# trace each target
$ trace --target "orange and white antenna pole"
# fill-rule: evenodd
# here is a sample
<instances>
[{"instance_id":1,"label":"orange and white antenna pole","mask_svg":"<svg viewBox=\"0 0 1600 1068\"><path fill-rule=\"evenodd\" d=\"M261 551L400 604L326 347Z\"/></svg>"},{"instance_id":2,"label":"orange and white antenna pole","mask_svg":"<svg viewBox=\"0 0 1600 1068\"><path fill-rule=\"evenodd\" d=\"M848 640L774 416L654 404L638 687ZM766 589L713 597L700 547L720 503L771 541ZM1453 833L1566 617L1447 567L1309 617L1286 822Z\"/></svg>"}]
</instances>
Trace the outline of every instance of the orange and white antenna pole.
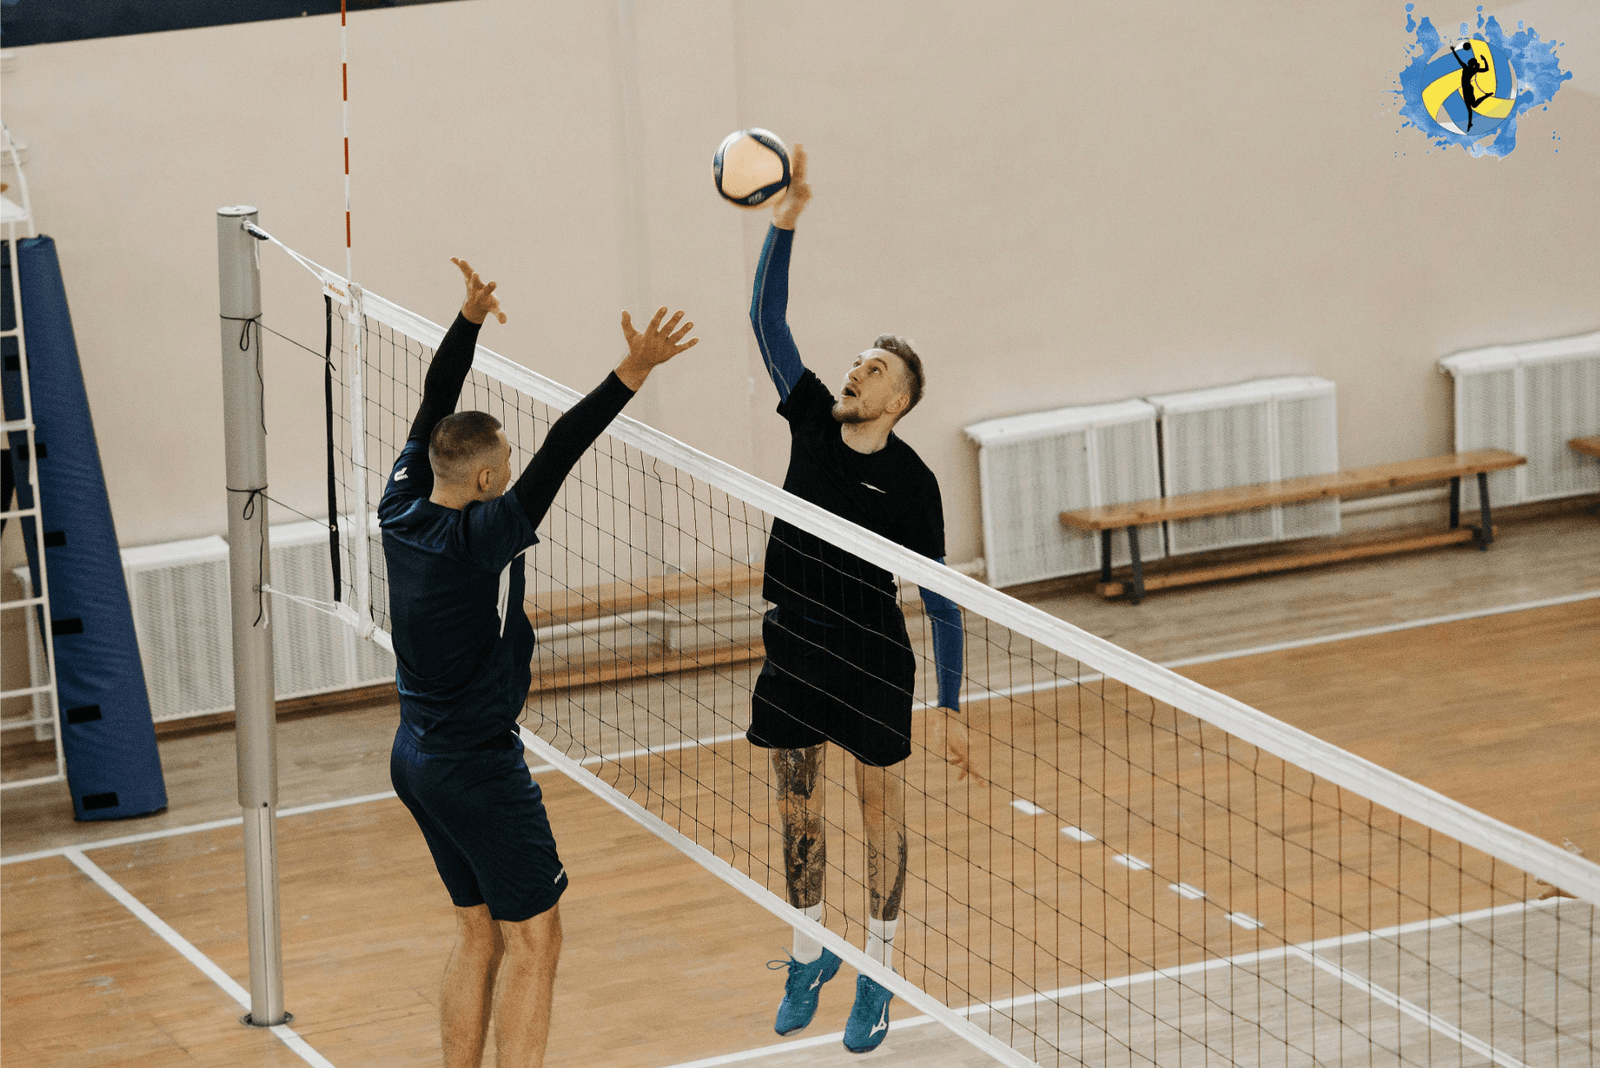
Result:
<instances>
[{"instance_id":1,"label":"orange and white antenna pole","mask_svg":"<svg viewBox=\"0 0 1600 1068\"><path fill-rule=\"evenodd\" d=\"M361 637L369 637L371 627L370 532L370 490L366 451L364 390L364 318L362 289L353 281L350 197L350 173L347 26L347 2L341 0L341 71L343 111L346 245L346 277L349 294L347 321L350 334L350 408L349 413L354 501L353 530L350 537L353 558L352 607L359 618Z\"/></svg>"},{"instance_id":2,"label":"orange and white antenna pole","mask_svg":"<svg viewBox=\"0 0 1600 1068\"><path fill-rule=\"evenodd\" d=\"M347 0L341 0L341 64L344 176L344 190L346 233L346 280L352 280L352 232L350 202L350 162L349 115L347 36Z\"/></svg>"}]
</instances>

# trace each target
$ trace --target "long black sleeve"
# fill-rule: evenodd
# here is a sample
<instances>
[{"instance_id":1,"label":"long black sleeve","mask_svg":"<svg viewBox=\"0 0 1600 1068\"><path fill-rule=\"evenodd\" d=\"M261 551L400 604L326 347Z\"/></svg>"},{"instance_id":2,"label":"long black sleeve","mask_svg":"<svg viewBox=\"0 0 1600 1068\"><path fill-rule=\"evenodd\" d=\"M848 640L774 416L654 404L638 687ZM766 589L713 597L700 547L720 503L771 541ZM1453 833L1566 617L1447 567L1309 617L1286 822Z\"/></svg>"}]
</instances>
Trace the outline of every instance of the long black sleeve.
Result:
<instances>
[{"instance_id":1,"label":"long black sleeve","mask_svg":"<svg viewBox=\"0 0 1600 1068\"><path fill-rule=\"evenodd\" d=\"M536 526L541 522L566 476L582 455L635 394L613 373L552 425L544 441L514 485L513 490L531 523Z\"/></svg>"},{"instance_id":2,"label":"long black sleeve","mask_svg":"<svg viewBox=\"0 0 1600 1068\"><path fill-rule=\"evenodd\" d=\"M424 382L424 394L407 438L428 440L433 430L442 419L454 412L463 385L472 365L481 324L473 323L459 313L437 348Z\"/></svg>"}]
</instances>

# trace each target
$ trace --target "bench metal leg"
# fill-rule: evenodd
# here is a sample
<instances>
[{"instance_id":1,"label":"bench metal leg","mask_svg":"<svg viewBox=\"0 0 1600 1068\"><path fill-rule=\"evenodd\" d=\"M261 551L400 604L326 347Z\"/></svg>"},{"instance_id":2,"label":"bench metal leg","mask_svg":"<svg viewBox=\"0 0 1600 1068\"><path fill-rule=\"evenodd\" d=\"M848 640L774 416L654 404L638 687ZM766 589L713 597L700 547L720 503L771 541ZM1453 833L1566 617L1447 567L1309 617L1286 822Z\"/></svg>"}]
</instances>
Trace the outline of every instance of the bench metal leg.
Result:
<instances>
[{"instance_id":1,"label":"bench metal leg","mask_svg":"<svg viewBox=\"0 0 1600 1068\"><path fill-rule=\"evenodd\" d=\"M1480 500L1481 526L1478 539L1480 551L1486 551L1493 539L1491 514L1488 484L1488 476L1486 472L1478 472L1477 479Z\"/></svg>"},{"instance_id":2,"label":"bench metal leg","mask_svg":"<svg viewBox=\"0 0 1600 1068\"><path fill-rule=\"evenodd\" d=\"M1144 595L1144 585L1138 537L1138 529L1135 525L1127 528L1130 549L1132 569L1132 603L1136 605L1140 603Z\"/></svg>"},{"instance_id":3,"label":"bench metal leg","mask_svg":"<svg viewBox=\"0 0 1600 1068\"><path fill-rule=\"evenodd\" d=\"M1113 532L1111 528L1105 528L1100 531L1100 573L1101 581L1109 583L1112 577L1112 536Z\"/></svg>"},{"instance_id":4,"label":"bench metal leg","mask_svg":"<svg viewBox=\"0 0 1600 1068\"><path fill-rule=\"evenodd\" d=\"M1450 479L1450 528L1455 529L1459 528L1460 508L1460 476L1455 476Z\"/></svg>"}]
</instances>

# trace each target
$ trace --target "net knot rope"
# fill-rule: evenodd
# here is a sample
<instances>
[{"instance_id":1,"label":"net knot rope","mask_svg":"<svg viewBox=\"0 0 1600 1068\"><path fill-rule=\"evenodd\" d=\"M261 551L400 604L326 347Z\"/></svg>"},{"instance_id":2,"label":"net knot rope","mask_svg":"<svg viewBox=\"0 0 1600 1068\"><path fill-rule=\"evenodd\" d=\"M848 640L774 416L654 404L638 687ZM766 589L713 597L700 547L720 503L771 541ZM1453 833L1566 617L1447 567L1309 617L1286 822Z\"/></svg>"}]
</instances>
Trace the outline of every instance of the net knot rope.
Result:
<instances>
[{"instance_id":1,"label":"net knot rope","mask_svg":"<svg viewBox=\"0 0 1600 1068\"><path fill-rule=\"evenodd\" d=\"M242 518L248 521L254 519L258 498L266 498L267 485L250 489L227 487L228 493L243 493L247 495L242 509ZM260 624L265 613L264 599L261 594L262 586L255 587L258 594L258 614L251 627ZM263 534L258 550L258 575L265 571L265 546L266 538Z\"/></svg>"}]
</instances>

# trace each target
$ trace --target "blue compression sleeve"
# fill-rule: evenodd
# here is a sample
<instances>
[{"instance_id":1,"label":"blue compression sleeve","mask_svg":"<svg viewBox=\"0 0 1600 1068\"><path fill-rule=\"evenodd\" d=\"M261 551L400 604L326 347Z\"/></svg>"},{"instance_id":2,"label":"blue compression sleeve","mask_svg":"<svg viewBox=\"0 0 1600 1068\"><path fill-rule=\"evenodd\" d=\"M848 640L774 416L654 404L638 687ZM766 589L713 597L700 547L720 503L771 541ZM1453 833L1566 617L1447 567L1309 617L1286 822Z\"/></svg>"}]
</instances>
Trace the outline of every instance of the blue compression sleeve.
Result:
<instances>
[{"instance_id":1,"label":"blue compression sleeve","mask_svg":"<svg viewBox=\"0 0 1600 1068\"><path fill-rule=\"evenodd\" d=\"M938 704L943 707L959 711L959 697L964 668L964 633L961 609L953 600L925 588L919 588L925 611L931 622L938 691Z\"/></svg>"},{"instance_id":2,"label":"blue compression sleeve","mask_svg":"<svg viewBox=\"0 0 1600 1068\"><path fill-rule=\"evenodd\" d=\"M750 318L764 362L782 401L786 399L805 370L786 320L788 289L788 272L794 232L770 226L755 276Z\"/></svg>"}]
</instances>

